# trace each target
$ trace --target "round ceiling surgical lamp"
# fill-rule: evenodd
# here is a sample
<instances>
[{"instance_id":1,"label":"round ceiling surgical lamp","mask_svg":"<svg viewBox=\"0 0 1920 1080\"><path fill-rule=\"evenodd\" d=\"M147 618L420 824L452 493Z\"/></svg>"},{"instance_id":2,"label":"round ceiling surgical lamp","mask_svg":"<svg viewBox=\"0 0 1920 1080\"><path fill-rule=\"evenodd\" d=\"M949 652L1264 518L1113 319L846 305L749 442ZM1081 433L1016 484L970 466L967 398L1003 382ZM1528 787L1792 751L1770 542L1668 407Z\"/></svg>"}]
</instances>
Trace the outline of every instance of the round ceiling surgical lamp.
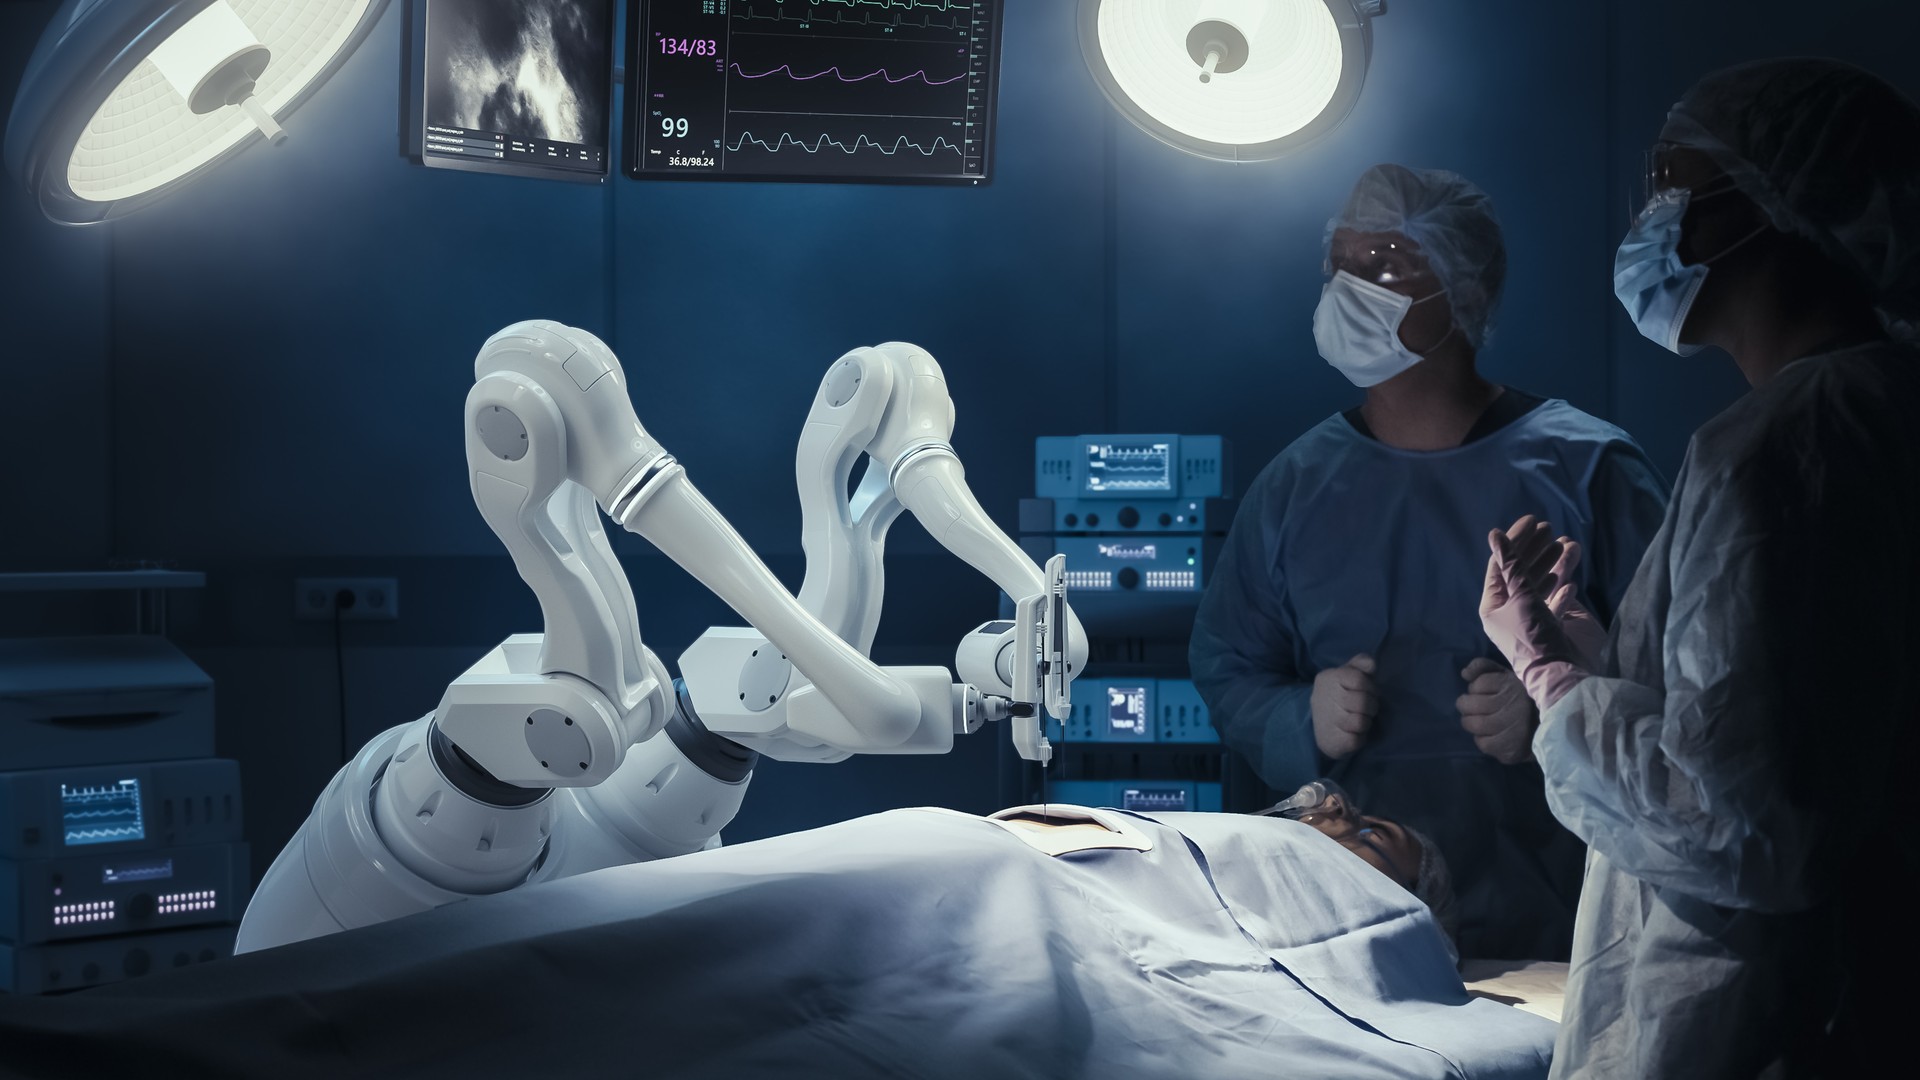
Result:
<instances>
[{"instance_id":1,"label":"round ceiling surgical lamp","mask_svg":"<svg viewBox=\"0 0 1920 1080\"><path fill-rule=\"evenodd\" d=\"M89 224L123 216L161 197L217 163L260 140L285 138L280 123L353 52L386 7L386 0L67 0L55 15L26 69L5 133L4 156L10 171L35 197L48 218L66 224Z\"/></svg>"},{"instance_id":2,"label":"round ceiling surgical lamp","mask_svg":"<svg viewBox=\"0 0 1920 1080\"><path fill-rule=\"evenodd\" d=\"M1106 95L1123 115L1157 139L1197 155L1229 161L1267 160L1295 150L1338 126L1357 101L1371 56L1371 20L1386 13L1386 0L1080 0L1079 37L1085 60Z\"/></svg>"}]
</instances>

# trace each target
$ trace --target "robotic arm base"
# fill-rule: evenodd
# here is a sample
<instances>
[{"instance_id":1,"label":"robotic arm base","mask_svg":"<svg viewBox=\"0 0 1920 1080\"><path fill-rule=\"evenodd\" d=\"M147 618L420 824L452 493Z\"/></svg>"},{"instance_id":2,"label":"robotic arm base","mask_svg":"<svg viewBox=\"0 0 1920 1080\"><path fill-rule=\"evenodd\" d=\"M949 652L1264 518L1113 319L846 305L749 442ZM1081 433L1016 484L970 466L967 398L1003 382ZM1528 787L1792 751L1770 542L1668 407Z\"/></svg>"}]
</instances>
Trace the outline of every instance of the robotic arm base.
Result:
<instances>
[{"instance_id":1,"label":"robotic arm base","mask_svg":"<svg viewBox=\"0 0 1920 1080\"><path fill-rule=\"evenodd\" d=\"M245 910L235 952L248 952L403 917L473 895L513 887L538 868L555 815L551 798L512 808L476 804L440 779L428 748L431 715L379 734L334 776L295 837L275 860ZM398 811L428 811L402 819Z\"/></svg>"}]
</instances>

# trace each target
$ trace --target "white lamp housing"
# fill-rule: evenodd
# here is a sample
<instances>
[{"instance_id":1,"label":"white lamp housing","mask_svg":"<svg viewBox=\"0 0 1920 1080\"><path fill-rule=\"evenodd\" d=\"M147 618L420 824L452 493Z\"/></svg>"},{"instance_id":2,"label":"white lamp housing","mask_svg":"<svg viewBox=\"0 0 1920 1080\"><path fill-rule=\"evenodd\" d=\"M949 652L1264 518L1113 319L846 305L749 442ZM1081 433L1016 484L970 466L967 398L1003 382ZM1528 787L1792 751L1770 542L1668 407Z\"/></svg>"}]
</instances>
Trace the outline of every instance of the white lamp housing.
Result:
<instances>
[{"instance_id":1,"label":"white lamp housing","mask_svg":"<svg viewBox=\"0 0 1920 1080\"><path fill-rule=\"evenodd\" d=\"M1113 104L1139 127L1167 143L1199 155L1233 161L1265 160L1289 152L1327 132L1345 117L1357 99L1371 52L1370 18L1385 12L1384 0L1080 0L1080 41L1088 66Z\"/></svg>"},{"instance_id":2,"label":"white lamp housing","mask_svg":"<svg viewBox=\"0 0 1920 1080\"><path fill-rule=\"evenodd\" d=\"M284 136L279 122L349 56L387 6L384 0L70 0L56 14L26 72L6 133L6 162L54 221L82 225L119 216L145 204L261 136L277 141Z\"/></svg>"},{"instance_id":3,"label":"white lamp housing","mask_svg":"<svg viewBox=\"0 0 1920 1080\"><path fill-rule=\"evenodd\" d=\"M149 61L196 114L203 115L229 105L240 105L261 131L276 142L285 137L284 133L253 95L256 85L271 60L271 52L256 38L226 0L216 0L153 50Z\"/></svg>"}]
</instances>

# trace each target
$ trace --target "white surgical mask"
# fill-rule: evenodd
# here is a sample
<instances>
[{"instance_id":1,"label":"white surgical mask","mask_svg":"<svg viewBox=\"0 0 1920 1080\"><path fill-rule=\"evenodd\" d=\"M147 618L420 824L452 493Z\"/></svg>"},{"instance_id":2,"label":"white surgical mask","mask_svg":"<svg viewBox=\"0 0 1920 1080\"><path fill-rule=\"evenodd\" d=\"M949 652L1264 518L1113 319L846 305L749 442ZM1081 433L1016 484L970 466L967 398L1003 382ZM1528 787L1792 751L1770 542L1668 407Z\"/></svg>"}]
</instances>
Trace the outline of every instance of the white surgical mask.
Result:
<instances>
[{"instance_id":1,"label":"white surgical mask","mask_svg":"<svg viewBox=\"0 0 1920 1080\"><path fill-rule=\"evenodd\" d=\"M1417 364L1424 357L1407 349L1399 337L1399 327L1412 306L1444 294L1444 289L1417 300L1340 270L1327 282L1314 316L1314 334L1320 355L1358 387L1366 388L1388 380Z\"/></svg>"},{"instance_id":2,"label":"white surgical mask","mask_svg":"<svg viewBox=\"0 0 1920 1080\"><path fill-rule=\"evenodd\" d=\"M1681 188L1658 192L1641 212L1617 252L1614 273L1615 294L1643 335L1680 356L1690 356L1700 351L1703 346L1682 344L1678 339L1692 306L1707 278L1709 265L1743 245L1769 228L1765 223L1711 258L1689 266L1682 263L1677 250L1692 192Z\"/></svg>"}]
</instances>

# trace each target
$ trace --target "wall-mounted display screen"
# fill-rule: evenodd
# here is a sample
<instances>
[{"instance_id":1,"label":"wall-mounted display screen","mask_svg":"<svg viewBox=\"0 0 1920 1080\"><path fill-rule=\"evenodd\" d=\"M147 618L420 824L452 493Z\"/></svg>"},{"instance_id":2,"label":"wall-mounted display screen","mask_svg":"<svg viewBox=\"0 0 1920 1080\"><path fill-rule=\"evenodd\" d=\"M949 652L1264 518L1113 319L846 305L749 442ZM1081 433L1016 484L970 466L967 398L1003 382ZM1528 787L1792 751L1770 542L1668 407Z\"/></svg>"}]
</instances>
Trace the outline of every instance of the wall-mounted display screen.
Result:
<instances>
[{"instance_id":1,"label":"wall-mounted display screen","mask_svg":"<svg viewBox=\"0 0 1920 1080\"><path fill-rule=\"evenodd\" d=\"M415 153L428 166L580 180L603 180L608 171L614 72L615 0L418 0L415 6Z\"/></svg>"},{"instance_id":2,"label":"wall-mounted display screen","mask_svg":"<svg viewBox=\"0 0 1920 1080\"><path fill-rule=\"evenodd\" d=\"M636 178L921 182L979 185L990 178L1002 0L635 0L629 14L626 171Z\"/></svg>"}]
</instances>

